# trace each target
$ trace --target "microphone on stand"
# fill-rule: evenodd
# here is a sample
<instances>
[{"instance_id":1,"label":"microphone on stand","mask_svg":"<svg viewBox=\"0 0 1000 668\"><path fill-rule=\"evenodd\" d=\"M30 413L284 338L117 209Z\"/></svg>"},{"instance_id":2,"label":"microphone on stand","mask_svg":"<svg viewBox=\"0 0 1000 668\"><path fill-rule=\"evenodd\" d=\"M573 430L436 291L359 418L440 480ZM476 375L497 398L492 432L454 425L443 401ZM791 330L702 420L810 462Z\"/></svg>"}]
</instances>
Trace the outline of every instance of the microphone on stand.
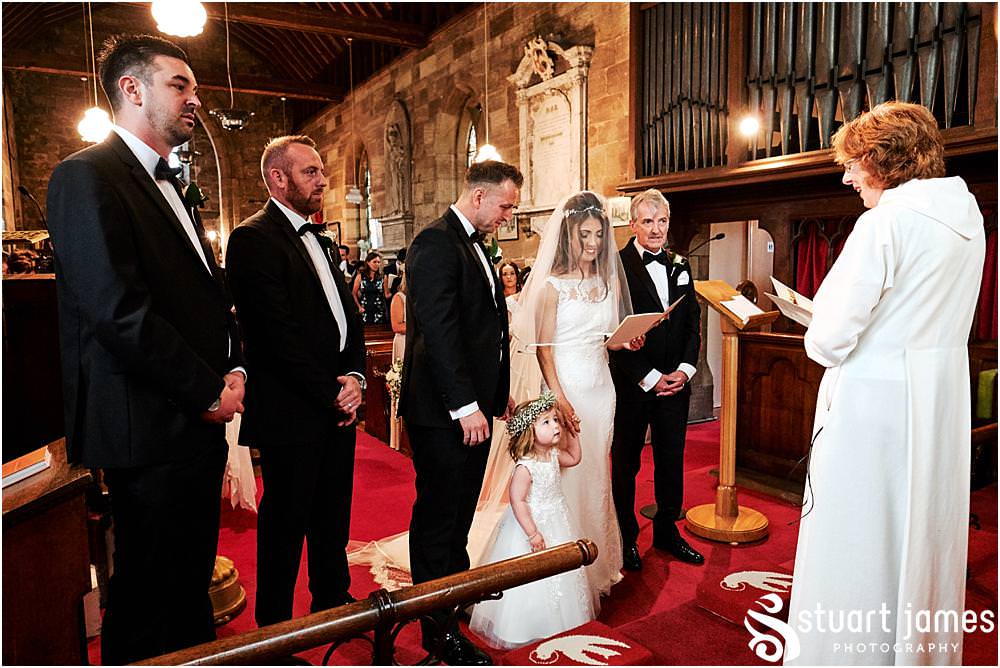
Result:
<instances>
[{"instance_id":1,"label":"microphone on stand","mask_svg":"<svg viewBox=\"0 0 1000 668\"><path fill-rule=\"evenodd\" d=\"M724 239L726 235L720 232L716 235L710 238L699 244L693 249L689 250L687 254L689 256L699 249L713 241Z\"/></svg>"},{"instance_id":2,"label":"microphone on stand","mask_svg":"<svg viewBox=\"0 0 1000 668\"><path fill-rule=\"evenodd\" d=\"M43 210L40 204L37 200L31 193L26 186L22 184L17 187L20 194L30 200L34 204L38 211L44 226L47 230L47 220Z\"/></svg>"}]
</instances>

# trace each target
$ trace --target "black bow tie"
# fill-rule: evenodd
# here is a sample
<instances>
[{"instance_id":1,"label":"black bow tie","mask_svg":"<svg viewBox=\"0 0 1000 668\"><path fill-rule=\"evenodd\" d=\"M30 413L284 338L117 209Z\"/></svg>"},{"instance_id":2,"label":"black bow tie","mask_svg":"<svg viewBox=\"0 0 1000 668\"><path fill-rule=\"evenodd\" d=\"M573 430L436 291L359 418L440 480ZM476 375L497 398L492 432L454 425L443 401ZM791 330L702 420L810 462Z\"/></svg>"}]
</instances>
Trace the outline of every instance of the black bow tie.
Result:
<instances>
[{"instance_id":1,"label":"black bow tie","mask_svg":"<svg viewBox=\"0 0 1000 668\"><path fill-rule=\"evenodd\" d=\"M164 158L160 157L154 170L154 176L156 180L165 180L170 181L175 180L182 171L182 167L172 168Z\"/></svg>"},{"instance_id":2,"label":"black bow tie","mask_svg":"<svg viewBox=\"0 0 1000 668\"><path fill-rule=\"evenodd\" d=\"M475 243L483 243L485 238L485 234L477 230L470 235L470 240Z\"/></svg>"},{"instance_id":3,"label":"black bow tie","mask_svg":"<svg viewBox=\"0 0 1000 668\"><path fill-rule=\"evenodd\" d=\"M305 235L307 232L311 232L317 236L326 231L326 224L306 223L299 228L298 233L301 236Z\"/></svg>"},{"instance_id":4,"label":"black bow tie","mask_svg":"<svg viewBox=\"0 0 1000 668\"><path fill-rule=\"evenodd\" d=\"M642 257L644 265L647 265L654 261L659 263L665 266L669 263L665 253L661 252L657 254L654 254L644 251Z\"/></svg>"}]
</instances>

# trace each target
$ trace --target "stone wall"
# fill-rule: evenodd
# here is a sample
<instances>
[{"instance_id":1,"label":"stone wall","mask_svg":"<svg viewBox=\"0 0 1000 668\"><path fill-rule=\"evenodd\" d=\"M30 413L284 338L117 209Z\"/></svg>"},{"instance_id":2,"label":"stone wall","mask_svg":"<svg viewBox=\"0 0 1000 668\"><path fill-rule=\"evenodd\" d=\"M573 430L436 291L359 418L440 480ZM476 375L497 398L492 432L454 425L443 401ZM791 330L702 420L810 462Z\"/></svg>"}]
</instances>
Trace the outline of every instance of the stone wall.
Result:
<instances>
[{"instance_id":1,"label":"stone wall","mask_svg":"<svg viewBox=\"0 0 1000 668\"><path fill-rule=\"evenodd\" d=\"M460 187L469 107L484 101L483 10L482 6L435 31L427 48L406 54L355 90L356 152L366 149L372 178L373 216L380 217L386 204L383 132L385 117L394 99L400 100L409 113L413 143L413 197L416 231L439 216L455 200ZM489 138L507 161L517 164L519 152L519 120L515 89L507 80L522 58L524 44L538 34L565 47L581 44L595 47L589 75L588 142L589 188L606 195L614 195L616 185L626 180L628 152L628 98L629 11L627 3L519 3L489 5ZM344 238L352 243L359 236L358 211L345 201L346 187L352 183L351 104L349 97L344 103L328 106L303 128L317 143L331 181L323 209L327 221L343 220ZM528 238L521 232L519 240L501 243L507 257L532 257L539 237ZM486 140L480 124L480 144Z\"/></svg>"}]
</instances>

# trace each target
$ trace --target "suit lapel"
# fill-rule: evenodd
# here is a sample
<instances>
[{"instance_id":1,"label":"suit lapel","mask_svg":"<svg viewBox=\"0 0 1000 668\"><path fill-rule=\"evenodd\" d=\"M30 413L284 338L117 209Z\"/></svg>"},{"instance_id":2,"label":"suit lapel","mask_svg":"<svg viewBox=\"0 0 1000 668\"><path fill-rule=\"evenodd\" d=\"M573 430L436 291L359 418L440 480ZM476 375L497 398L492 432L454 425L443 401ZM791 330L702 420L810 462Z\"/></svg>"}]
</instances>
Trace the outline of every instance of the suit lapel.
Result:
<instances>
[{"instance_id":1,"label":"suit lapel","mask_svg":"<svg viewBox=\"0 0 1000 668\"><path fill-rule=\"evenodd\" d=\"M654 283L651 277L645 267L639 254L635 248L633 236L627 243L620 253L624 268L633 275L646 290L653 303L657 306L657 310L662 310L662 305Z\"/></svg>"},{"instance_id":2,"label":"suit lapel","mask_svg":"<svg viewBox=\"0 0 1000 668\"><path fill-rule=\"evenodd\" d=\"M491 294L495 305L497 304L496 287L498 281L494 280L492 289L489 278L486 273L486 269L479 255L473 247L474 243L469 237L463 225L453 211L449 208L446 214L449 224L457 236L461 247L463 248L468 260L474 264L483 280L485 289L487 294Z\"/></svg>"},{"instance_id":3,"label":"suit lapel","mask_svg":"<svg viewBox=\"0 0 1000 668\"><path fill-rule=\"evenodd\" d=\"M180 237L183 245L188 249L199 266L203 271L205 266L197 251L192 244L187 232L158 187L123 140L116 133L112 133L108 140L110 146L124 163L130 168L131 174L135 183L157 207L165 220ZM206 258L212 268L207 277L217 284L218 280L213 253L207 253ZM201 225L195 225L196 233Z\"/></svg>"},{"instance_id":4,"label":"suit lapel","mask_svg":"<svg viewBox=\"0 0 1000 668\"><path fill-rule=\"evenodd\" d=\"M273 201L269 200L265 208L265 213L272 224L276 225L286 240L296 251L315 280L315 285L323 302L329 306L320 276L311 256L308 251L303 239L298 235L291 222L283 212L275 205ZM346 292L346 283L338 268L328 261L327 263L331 268L338 295L345 313L345 317L350 318L349 303L353 304L353 296ZM334 326L340 337L346 337L348 332L340 332L335 318L331 310L330 314Z\"/></svg>"}]
</instances>

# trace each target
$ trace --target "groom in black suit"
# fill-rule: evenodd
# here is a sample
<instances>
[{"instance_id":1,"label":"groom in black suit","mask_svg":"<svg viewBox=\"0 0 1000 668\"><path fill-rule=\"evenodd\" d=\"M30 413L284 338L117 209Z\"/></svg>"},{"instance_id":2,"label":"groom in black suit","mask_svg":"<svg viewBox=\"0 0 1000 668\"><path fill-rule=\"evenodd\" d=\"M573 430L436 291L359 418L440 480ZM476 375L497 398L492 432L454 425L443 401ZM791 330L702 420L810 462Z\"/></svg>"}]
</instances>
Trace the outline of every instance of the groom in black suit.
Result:
<instances>
[{"instance_id":1,"label":"groom in black suit","mask_svg":"<svg viewBox=\"0 0 1000 668\"><path fill-rule=\"evenodd\" d=\"M308 566L312 613L355 600L348 593L350 578L345 550L348 542L355 456L355 419L364 383L364 340L360 318L339 266L339 254L331 239L322 234L324 226L308 222L308 218L321 210L327 182L322 162L311 138L300 135L275 138L264 149L260 167L270 198L265 207L234 230L228 242L227 269L246 343L246 356L254 378L240 432L240 442L260 449L264 492L258 513L257 590L255 617L259 627L292 618L294 590L304 538L308 546Z\"/></svg>"},{"instance_id":2,"label":"groom in black suit","mask_svg":"<svg viewBox=\"0 0 1000 668\"><path fill-rule=\"evenodd\" d=\"M505 416L514 408L509 393L509 350L507 312L501 286L480 239L511 219L524 178L516 168L502 162L486 161L469 167L460 199L442 216L419 232L407 252L407 336L398 413L405 419L413 454L417 493L410 525L410 562L414 584L469 569L467 541L485 471L490 442L492 418ZM440 641L445 663L452 665L488 665L491 660L453 626L445 629L443 616L424 624L424 646L429 650Z\"/></svg>"},{"instance_id":3,"label":"groom in black suit","mask_svg":"<svg viewBox=\"0 0 1000 668\"><path fill-rule=\"evenodd\" d=\"M184 203L176 177L166 161L172 149L192 138L198 109L197 84L184 51L166 40L146 35L111 37L99 58L101 83L114 111L117 125L105 141L68 157L53 171L48 190L49 227L55 254L68 459L90 468L102 468L110 496L115 535L114 569L102 629L102 661L107 664L124 664L215 639L212 608L208 594L217 546L222 478L227 454L223 424L242 409L245 375L228 292L195 210ZM150 582L161 595L150 601Z\"/></svg>"},{"instance_id":4,"label":"groom in black suit","mask_svg":"<svg viewBox=\"0 0 1000 668\"><path fill-rule=\"evenodd\" d=\"M668 319L647 333L645 346L639 351L622 350L611 352L611 366L617 397L612 448L612 490L622 536L624 566L628 571L641 569L641 559L636 545L639 529L635 514L635 478L639 471L646 430L650 428L654 467L654 494L658 509L653 524L653 545L688 563L701 564L705 559L684 540L676 526L683 499L683 459L689 402L691 393L689 382L694 375L700 346L700 308L696 298L690 265L685 259L664 249L669 225L669 204L658 190L650 189L635 197L632 203L630 225L635 235L620 252L635 314L661 312L670 304L683 297Z\"/></svg>"}]
</instances>

